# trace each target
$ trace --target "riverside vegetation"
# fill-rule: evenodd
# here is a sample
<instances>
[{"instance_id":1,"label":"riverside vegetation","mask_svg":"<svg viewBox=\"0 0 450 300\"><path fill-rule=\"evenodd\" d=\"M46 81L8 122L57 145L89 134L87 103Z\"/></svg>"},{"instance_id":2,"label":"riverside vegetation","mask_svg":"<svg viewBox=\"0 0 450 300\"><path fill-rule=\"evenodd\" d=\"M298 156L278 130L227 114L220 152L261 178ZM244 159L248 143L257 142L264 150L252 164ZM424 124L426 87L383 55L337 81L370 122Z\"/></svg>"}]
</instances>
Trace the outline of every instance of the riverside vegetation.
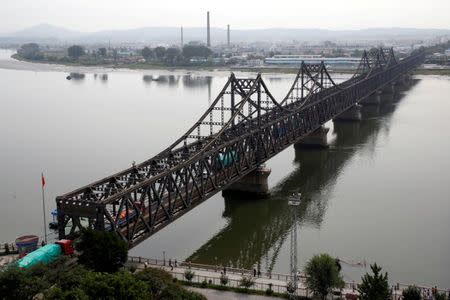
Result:
<instances>
[{"instance_id":1,"label":"riverside vegetation","mask_svg":"<svg viewBox=\"0 0 450 300\"><path fill-rule=\"evenodd\" d=\"M106 232L99 232L91 230L85 230L76 246L77 251L81 253L78 259L62 257L57 261L47 265L41 264L25 269L12 265L0 272L0 300L7 300L19 299L23 300L32 299L48 299L53 300L60 299L64 300L75 299L85 300L92 299L126 299L130 300L139 299L171 299L204 300L205 297L197 293L189 291L173 280L170 274L162 270L149 268L139 272L135 272L135 268L124 268L127 257L127 245L116 235Z\"/></svg>"}]
</instances>

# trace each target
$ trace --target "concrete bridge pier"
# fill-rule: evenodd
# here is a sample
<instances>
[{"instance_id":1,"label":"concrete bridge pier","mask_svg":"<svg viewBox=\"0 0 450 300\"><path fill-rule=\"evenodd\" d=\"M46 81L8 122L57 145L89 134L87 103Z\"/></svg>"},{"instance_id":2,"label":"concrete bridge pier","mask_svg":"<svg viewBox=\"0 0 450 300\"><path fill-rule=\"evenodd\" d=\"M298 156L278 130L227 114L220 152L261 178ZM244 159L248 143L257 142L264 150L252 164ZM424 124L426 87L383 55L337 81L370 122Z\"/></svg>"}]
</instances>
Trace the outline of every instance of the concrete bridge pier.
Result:
<instances>
[{"instance_id":1,"label":"concrete bridge pier","mask_svg":"<svg viewBox=\"0 0 450 300\"><path fill-rule=\"evenodd\" d=\"M392 82L387 84L381 89L383 94L394 94L395 92L395 82Z\"/></svg>"},{"instance_id":2,"label":"concrete bridge pier","mask_svg":"<svg viewBox=\"0 0 450 300\"><path fill-rule=\"evenodd\" d=\"M365 106L370 105L380 105L381 103L381 91L376 91L376 92L362 100L360 103L360 104Z\"/></svg>"},{"instance_id":3,"label":"concrete bridge pier","mask_svg":"<svg viewBox=\"0 0 450 300\"><path fill-rule=\"evenodd\" d=\"M264 165L260 165L258 169L248 174L239 180L235 182L223 191L223 195L235 194L236 193L253 195L259 197L266 197L270 195L269 190L268 181L268 177L272 170Z\"/></svg>"},{"instance_id":4,"label":"concrete bridge pier","mask_svg":"<svg viewBox=\"0 0 450 300\"><path fill-rule=\"evenodd\" d=\"M333 119L333 122L342 121L361 121L362 119L361 109L361 105L357 104L356 104Z\"/></svg>"},{"instance_id":5,"label":"concrete bridge pier","mask_svg":"<svg viewBox=\"0 0 450 300\"><path fill-rule=\"evenodd\" d=\"M328 148L329 146L327 142L327 134L329 130L329 128L322 126L317 129L296 143L294 145L295 148L311 147L322 148Z\"/></svg>"}]
</instances>

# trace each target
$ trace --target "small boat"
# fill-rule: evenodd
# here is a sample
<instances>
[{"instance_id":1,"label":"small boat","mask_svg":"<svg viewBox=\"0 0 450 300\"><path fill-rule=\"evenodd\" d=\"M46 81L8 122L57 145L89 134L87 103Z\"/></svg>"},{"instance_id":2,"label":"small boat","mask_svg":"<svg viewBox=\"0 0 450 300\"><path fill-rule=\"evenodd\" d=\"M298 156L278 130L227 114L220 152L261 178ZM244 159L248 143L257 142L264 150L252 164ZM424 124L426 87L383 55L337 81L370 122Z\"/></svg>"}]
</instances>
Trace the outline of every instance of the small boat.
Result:
<instances>
[{"instance_id":1,"label":"small boat","mask_svg":"<svg viewBox=\"0 0 450 300\"><path fill-rule=\"evenodd\" d=\"M297 206L301 204L301 193L293 193L292 195L288 197L288 205L293 206Z\"/></svg>"},{"instance_id":2,"label":"small boat","mask_svg":"<svg viewBox=\"0 0 450 300\"><path fill-rule=\"evenodd\" d=\"M67 80L71 80L72 78L69 74L66 78Z\"/></svg>"}]
</instances>

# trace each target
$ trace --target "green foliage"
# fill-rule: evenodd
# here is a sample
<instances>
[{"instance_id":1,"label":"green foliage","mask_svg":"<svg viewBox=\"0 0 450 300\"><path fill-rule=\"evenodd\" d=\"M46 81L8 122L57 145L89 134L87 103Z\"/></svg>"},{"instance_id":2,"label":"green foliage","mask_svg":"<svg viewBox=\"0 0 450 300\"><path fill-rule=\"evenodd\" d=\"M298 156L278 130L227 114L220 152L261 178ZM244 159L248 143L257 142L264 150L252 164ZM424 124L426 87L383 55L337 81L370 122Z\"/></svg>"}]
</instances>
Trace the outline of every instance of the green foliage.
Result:
<instances>
[{"instance_id":1,"label":"green foliage","mask_svg":"<svg viewBox=\"0 0 450 300\"><path fill-rule=\"evenodd\" d=\"M74 45L68 48L68 56L76 60L80 57L85 54L84 48L78 45Z\"/></svg>"},{"instance_id":2,"label":"green foliage","mask_svg":"<svg viewBox=\"0 0 450 300\"><path fill-rule=\"evenodd\" d=\"M33 299L38 295L42 295L44 299L55 300L77 300L100 299L110 300L117 299L171 299L202 300L207 299L199 294L187 291L172 281L172 276L164 270L149 268L135 274L124 271L113 273L103 273L91 271L80 265L74 264L71 260L61 259L53 263L46 265L40 264L28 269L21 269L17 267L11 267L0 272L0 300Z\"/></svg>"},{"instance_id":3,"label":"green foliage","mask_svg":"<svg viewBox=\"0 0 450 300\"><path fill-rule=\"evenodd\" d=\"M227 276L224 274L222 274L220 278L220 283L222 286L226 286L228 284L229 280L228 276Z\"/></svg>"},{"instance_id":4,"label":"green foliage","mask_svg":"<svg viewBox=\"0 0 450 300\"><path fill-rule=\"evenodd\" d=\"M149 292L152 299L200 299L202 300L206 298L196 293L190 292L184 289L175 283L178 281L173 281L171 274L161 269L148 268L135 274L135 278L146 283Z\"/></svg>"},{"instance_id":5,"label":"green foliage","mask_svg":"<svg viewBox=\"0 0 450 300\"><path fill-rule=\"evenodd\" d=\"M172 48L168 48L166 52L166 61L169 63L174 63L176 59L180 54L180 50L178 48L170 47Z\"/></svg>"},{"instance_id":6,"label":"green foliage","mask_svg":"<svg viewBox=\"0 0 450 300\"><path fill-rule=\"evenodd\" d=\"M288 292L288 293L292 294L296 291L296 287L294 283L295 282L289 281L287 284L286 288Z\"/></svg>"},{"instance_id":7,"label":"green foliage","mask_svg":"<svg viewBox=\"0 0 450 300\"><path fill-rule=\"evenodd\" d=\"M445 293L441 293L437 292L435 296L435 300L447 300L447 297Z\"/></svg>"},{"instance_id":8,"label":"green foliage","mask_svg":"<svg viewBox=\"0 0 450 300\"><path fill-rule=\"evenodd\" d=\"M185 270L184 275L184 276L186 279L186 281L187 279L190 283L195 275L195 273L193 271L189 270Z\"/></svg>"},{"instance_id":9,"label":"green foliage","mask_svg":"<svg viewBox=\"0 0 450 300\"><path fill-rule=\"evenodd\" d=\"M43 280L37 277L35 278L31 276L31 271L27 269L22 269L15 266L11 266L5 270L0 272L0 291L1 299L24 299L22 300L32 299L38 292L47 287L47 286Z\"/></svg>"},{"instance_id":10,"label":"green foliage","mask_svg":"<svg viewBox=\"0 0 450 300\"><path fill-rule=\"evenodd\" d=\"M61 289L61 288L56 286L49 289L46 294L45 297L46 300L88 300L89 298L83 290L79 288L76 288L68 290Z\"/></svg>"},{"instance_id":11,"label":"green foliage","mask_svg":"<svg viewBox=\"0 0 450 300\"><path fill-rule=\"evenodd\" d=\"M164 270L152 268L147 268L140 272L135 275L136 279L140 280L146 283L151 296L155 298L158 297L167 286L167 283L171 281L172 278L170 274Z\"/></svg>"},{"instance_id":12,"label":"green foliage","mask_svg":"<svg viewBox=\"0 0 450 300\"><path fill-rule=\"evenodd\" d=\"M18 51L18 54L22 57L26 59L39 60L43 58L43 56L41 53L39 45L35 43L29 43L22 45Z\"/></svg>"},{"instance_id":13,"label":"green foliage","mask_svg":"<svg viewBox=\"0 0 450 300\"><path fill-rule=\"evenodd\" d=\"M206 297L198 293L192 292L172 283L168 283L168 286L163 290L161 294L157 299L166 300L206 300Z\"/></svg>"},{"instance_id":14,"label":"green foliage","mask_svg":"<svg viewBox=\"0 0 450 300\"><path fill-rule=\"evenodd\" d=\"M250 276L244 276L240 279L239 284L239 286L241 286L245 288L246 289L250 288L254 283L253 278Z\"/></svg>"},{"instance_id":15,"label":"green foliage","mask_svg":"<svg viewBox=\"0 0 450 300\"><path fill-rule=\"evenodd\" d=\"M107 52L107 49L103 47L98 49L98 54L101 56L106 56Z\"/></svg>"},{"instance_id":16,"label":"green foliage","mask_svg":"<svg viewBox=\"0 0 450 300\"><path fill-rule=\"evenodd\" d=\"M82 233L79 241L76 245L77 251L82 252L78 258L78 262L83 265L98 272L116 272L127 261L128 249L127 244L115 234L110 232L96 231L92 229L85 229Z\"/></svg>"},{"instance_id":17,"label":"green foliage","mask_svg":"<svg viewBox=\"0 0 450 300\"><path fill-rule=\"evenodd\" d=\"M212 53L212 52L208 47L201 45L193 45L189 44L184 46L182 52L183 56L187 59L189 59L193 57L205 57L203 58L209 57Z\"/></svg>"},{"instance_id":18,"label":"green foliage","mask_svg":"<svg viewBox=\"0 0 450 300\"><path fill-rule=\"evenodd\" d=\"M321 296L323 300L330 292L334 288L341 288L345 285L336 265L334 258L327 254L319 254L321 255L316 255L311 258L306 265L305 270L306 276L307 274L306 283L307 287L311 290L317 295Z\"/></svg>"},{"instance_id":19,"label":"green foliage","mask_svg":"<svg viewBox=\"0 0 450 300\"><path fill-rule=\"evenodd\" d=\"M381 268L376 263L370 266L370 267L374 275L366 274L362 277L362 283L358 285L358 290L360 294L360 300L385 300L390 299L391 294L388 281L388 276L386 272L384 275L381 272Z\"/></svg>"},{"instance_id":20,"label":"green foliage","mask_svg":"<svg viewBox=\"0 0 450 300\"><path fill-rule=\"evenodd\" d=\"M208 283L205 278L201 283L201 287L204 288L206 288L208 285Z\"/></svg>"},{"instance_id":21,"label":"green foliage","mask_svg":"<svg viewBox=\"0 0 450 300\"><path fill-rule=\"evenodd\" d=\"M131 300L136 299L145 299L148 295L147 285L142 281L138 280L131 274L127 272L118 272L113 274L90 272L80 281L80 287L90 299L127 299Z\"/></svg>"},{"instance_id":22,"label":"green foliage","mask_svg":"<svg viewBox=\"0 0 450 300\"><path fill-rule=\"evenodd\" d=\"M275 293L274 292L271 288L267 288L265 292L266 295L271 296Z\"/></svg>"},{"instance_id":23,"label":"green foliage","mask_svg":"<svg viewBox=\"0 0 450 300\"><path fill-rule=\"evenodd\" d=\"M403 290L402 295L404 300L420 300L421 298L421 294L420 289L415 286L409 286L407 289Z\"/></svg>"},{"instance_id":24,"label":"green foliage","mask_svg":"<svg viewBox=\"0 0 450 300\"><path fill-rule=\"evenodd\" d=\"M153 50L156 57L157 58L161 60L165 57L166 53L166 48L161 46L157 47Z\"/></svg>"},{"instance_id":25,"label":"green foliage","mask_svg":"<svg viewBox=\"0 0 450 300\"><path fill-rule=\"evenodd\" d=\"M144 47L141 51L142 56L143 56L146 61L150 60L154 56L154 52L148 47Z\"/></svg>"}]
</instances>

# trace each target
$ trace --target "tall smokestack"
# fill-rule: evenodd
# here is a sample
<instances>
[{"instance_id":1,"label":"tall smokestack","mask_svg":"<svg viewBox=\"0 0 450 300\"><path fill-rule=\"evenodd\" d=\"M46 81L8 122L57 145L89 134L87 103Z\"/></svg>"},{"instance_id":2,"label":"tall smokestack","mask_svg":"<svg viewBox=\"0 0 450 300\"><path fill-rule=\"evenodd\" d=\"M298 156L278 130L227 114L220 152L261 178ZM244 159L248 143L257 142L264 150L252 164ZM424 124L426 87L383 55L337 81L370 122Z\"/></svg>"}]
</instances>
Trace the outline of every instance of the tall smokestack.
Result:
<instances>
[{"instance_id":1,"label":"tall smokestack","mask_svg":"<svg viewBox=\"0 0 450 300\"><path fill-rule=\"evenodd\" d=\"M207 47L210 47L211 46L210 35L210 15L208 10L207 15Z\"/></svg>"},{"instance_id":2,"label":"tall smokestack","mask_svg":"<svg viewBox=\"0 0 450 300\"><path fill-rule=\"evenodd\" d=\"M181 25L181 49L182 49L184 44L183 37L183 28Z\"/></svg>"},{"instance_id":3,"label":"tall smokestack","mask_svg":"<svg viewBox=\"0 0 450 300\"><path fill-rule=\"evenodd\" d=\"M230 26L228 23L227 28L227 46L230 47Z\"/></svg>"}]
</instances>

